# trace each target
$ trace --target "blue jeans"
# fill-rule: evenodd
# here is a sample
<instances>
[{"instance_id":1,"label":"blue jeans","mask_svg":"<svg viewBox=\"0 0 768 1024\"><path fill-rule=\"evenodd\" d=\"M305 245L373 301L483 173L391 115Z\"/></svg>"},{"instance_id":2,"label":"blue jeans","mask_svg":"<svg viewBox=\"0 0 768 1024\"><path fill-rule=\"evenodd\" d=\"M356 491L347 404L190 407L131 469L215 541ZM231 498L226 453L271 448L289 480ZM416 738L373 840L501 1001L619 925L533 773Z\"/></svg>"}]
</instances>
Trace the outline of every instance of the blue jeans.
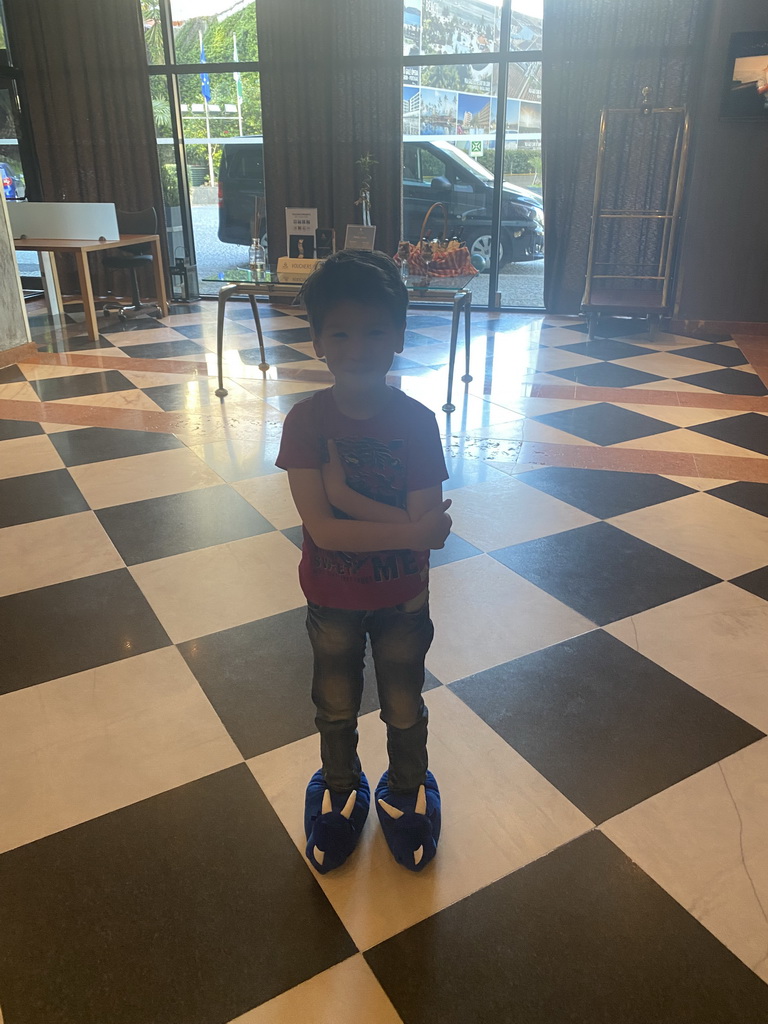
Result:
<instances>
[{"instance_id":1,"label":"blue jeans","mask_svg":"<svg viewBox=\"0 0 768 1024\"><path fill-rule=\"evenodd\" d=\"M366 636L370 636L382 719L386 723L390 790L401 792L413 792L425 781L427 768L427 733L428 713L421 694L424 682L424 659L433 639L434 629L426 602L416 611L405 611L399 606L371 611L335 609L309 603L306 624L314 656L312 696L317 712L315 720L321 739L321 758L324 777L330 789L344 792L356 788L360 778L361 766L357 753L357 719L363 691L363 676Z\"/></svg>"}]
</instances>

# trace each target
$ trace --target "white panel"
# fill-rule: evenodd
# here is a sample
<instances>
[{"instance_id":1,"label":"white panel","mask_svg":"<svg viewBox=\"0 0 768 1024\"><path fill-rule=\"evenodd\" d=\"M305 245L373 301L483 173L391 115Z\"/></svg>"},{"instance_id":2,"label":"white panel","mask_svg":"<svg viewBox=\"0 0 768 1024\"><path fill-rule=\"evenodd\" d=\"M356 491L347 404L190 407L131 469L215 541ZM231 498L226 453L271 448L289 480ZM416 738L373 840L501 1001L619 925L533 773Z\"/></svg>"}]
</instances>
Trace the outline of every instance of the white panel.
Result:
<instances>
[{"instance_id":1,"label":"white panel","mask_svg":"<svg viewBox=\"0 0 768 1024\"><path fill-rule=\"evenodd\" d=\"M118 240L120 236L117 224L116 207L111 203L35 203L19 202L8 205L13 237L18 239L23 235L30 239L44 238L55 239L97 240L103 237L107 241Z\"/></svg>"}]
</instances>

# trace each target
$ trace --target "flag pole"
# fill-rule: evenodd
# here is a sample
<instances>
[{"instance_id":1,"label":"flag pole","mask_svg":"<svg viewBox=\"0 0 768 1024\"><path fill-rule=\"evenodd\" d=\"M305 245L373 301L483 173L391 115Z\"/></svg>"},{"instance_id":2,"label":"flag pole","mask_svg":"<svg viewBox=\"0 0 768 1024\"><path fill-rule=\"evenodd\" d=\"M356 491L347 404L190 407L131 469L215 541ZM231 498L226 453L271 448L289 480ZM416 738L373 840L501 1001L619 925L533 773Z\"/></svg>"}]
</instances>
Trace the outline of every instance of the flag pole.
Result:
<instances>
[{"instance_id":1,"label":"flag pole","mask_svg":"<svg viewBox=\"0 0 768 1024\"><path fill-rule=\"evenodd\" d=\"M204 92L203 95L205 119L206 136L208 157L209 173L209 185L212 186L215 184L215 179L212 152L212 148L210 138L210 124L208 102ZM203 54L203 33L199 29L199 39L201 55Z\"/></svg>"}]
</instances>

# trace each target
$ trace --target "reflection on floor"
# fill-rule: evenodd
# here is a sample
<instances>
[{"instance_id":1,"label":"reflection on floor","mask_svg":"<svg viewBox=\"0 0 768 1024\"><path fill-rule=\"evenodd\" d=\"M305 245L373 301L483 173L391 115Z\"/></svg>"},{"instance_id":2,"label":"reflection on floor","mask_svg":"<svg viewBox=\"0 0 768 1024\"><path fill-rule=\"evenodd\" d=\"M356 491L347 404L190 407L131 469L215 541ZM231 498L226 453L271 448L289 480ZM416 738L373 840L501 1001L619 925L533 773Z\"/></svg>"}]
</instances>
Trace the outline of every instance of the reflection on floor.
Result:
<instances>
[{"instance_id":1,"label":"reflection on floor","mask_svg":"<svg viewBox=\"0 0 768 1024\"><path fill-rule=\"evenodd\" d=\"M215 397L215 308L202 303L160 322L140 319L89 342L75 316L59 326L33 317L38 357L0 371L0 609L4 646L0 702L0 1003L5 1024L376 1024L492 1021L728 1024L768 1020L768 696L765 651L768 622L768 359L760 342L660 335L654 342L628 321L614 321L592 342L577 319L474 314L471 383L459 386L454 414L438 413L451 475L455 533L433 560L432 597L437 636L429 658L430 758L444 796L444 831L438 858L423 875L412 876L390 861L376 822L369 821L361 848L342 870L319 879L302 857L302 788L317 764L301 596L296 577L298 519L274 459L285 412L330 379L296 310L263 307L270 371L262 373L249 306L232 303L226 325L227 399ZM444 399L450 321L440 311L412 312L405 351L393 369L392 382L438 411ZM360 724L362 760L371 779L383 770L383 726L369 685Z\"/></svg>"}]
</instances>

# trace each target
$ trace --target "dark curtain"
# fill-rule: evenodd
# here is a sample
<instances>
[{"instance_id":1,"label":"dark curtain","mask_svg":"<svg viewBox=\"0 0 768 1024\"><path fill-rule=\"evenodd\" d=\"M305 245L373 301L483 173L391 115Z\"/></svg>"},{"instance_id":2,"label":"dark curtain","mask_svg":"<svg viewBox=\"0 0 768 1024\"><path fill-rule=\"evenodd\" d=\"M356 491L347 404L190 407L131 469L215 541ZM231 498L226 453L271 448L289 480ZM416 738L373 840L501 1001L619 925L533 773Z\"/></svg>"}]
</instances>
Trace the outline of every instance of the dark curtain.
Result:
<instances>
[{"instance_id":1,"label":"dark curtain","mask_svg":"<svg viewBox=\"0 0 768 1024\"><path fill-rule=\"evenodd\" d=\"M117 208L132 211L154 206L158 213L160 233L164 234L163 203L139 1L130 0L5 0L4 6L14 62L23 72L34 142L39 160L44 201L113 202ZM105 278L94 257L90 257L95 293L105 293ZM68 291L69 279L64 278L61 285Z\"/></svg>"},{"instance_id":2,"label":"dark curtain","mask_svg":"<svg viewBox=\"0 0 768 1024\"><path fill-rule=\"evenodd\" d=\"M606 107L640 107L642 87L650 85L652 106L694 105L698 58L702 56L709 0L544 0L545 33L542 90L542 137L544 198L546 213L546 243L544 299L548 312L577 314L583 296L590 232L601 108ZM649 205L663 197L658 194L671 142L666 130L628 118L619 128L619 146L612 151L610 173L617 184L612 199L624 208ZM655 241L647 225L619 228L606 241L615 256L625 253L627 260L654 249Z\"/></svg>"},{"instance_id":3,"label":"dark curtain","mask_svg":"<svg viewBox=\"0 0 768 1024\"><path fill-rule=\"evenodd\" d=\"M394 255L399 240L401 218L402 126L402 7L382 0L312 0L258 0L257 13L260 55L267 211L272 258L286 253L284 207L317 207L319 227L335 227L338 247L343 247L346 224L361 223L360 208L354 205L359 193L361 177L357 161L368 152L373 157L371 222L376 225L376 248Z\"/></svg>"}]
</instances>

